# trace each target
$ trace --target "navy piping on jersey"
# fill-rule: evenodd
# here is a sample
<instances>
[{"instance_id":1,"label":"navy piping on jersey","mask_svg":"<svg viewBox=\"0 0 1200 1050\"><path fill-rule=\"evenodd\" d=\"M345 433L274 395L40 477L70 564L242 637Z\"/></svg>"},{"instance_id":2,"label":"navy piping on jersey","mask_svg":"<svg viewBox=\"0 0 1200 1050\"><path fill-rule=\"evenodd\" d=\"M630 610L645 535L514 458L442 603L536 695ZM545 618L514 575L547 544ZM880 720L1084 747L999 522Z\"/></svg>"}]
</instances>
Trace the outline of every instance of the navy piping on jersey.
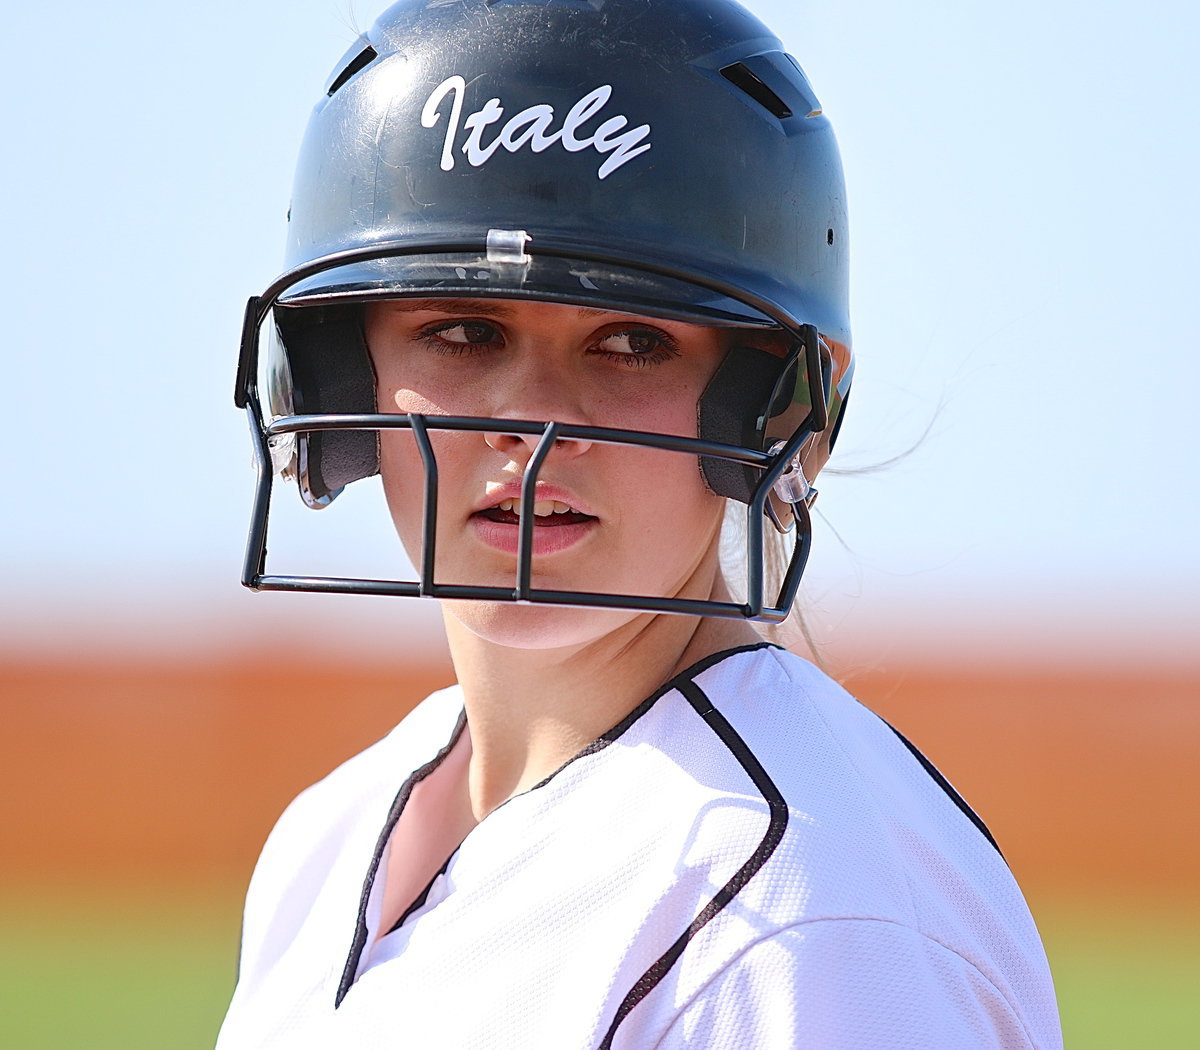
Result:
<instances>
[{"instance_id":1,"label":"navy piping on jersey","mask_svg":"<svg viewBox=\"0 0 1200 1050\"><path fill-rule=\"evenodd\" d=\"M598 1050L610 1050L620 1023L660 983L684 952L695 935L737 896L741 890L768 860L783 838L788 822L787 803L750 748L690 676L699 671L693 670L687 679L678 679L675 687L733 755L768 804L769 820L764 837L749 858L708 903L664 954L642 975L625 996Z\"/></svg>"},{"instance_id":2,"label":"navy piping on jersey","mask_svg":"<svg viewBox=\"0 0 1200 1050\"><path fill-rule=\"evenodd\" d=\"M987 839L1004 860L1003 854L992 834L983 821L957 791L923 753L898 730L885 721L888 726L936 783Z\"/></svg>"},{"instance_id":3,"label":"navy piping on jersey","mask_svg":"<svg viewBox=\"0 0 1200 1050\"><path fill-rule=\"evenodd\" d=\"M354 983L362 953L365 948L368 933L367 910L372 890L381 862L382 857L395 826L401 815L416 784L436 770L455 745L466 725L466 715L464 710L460 715L457 723L449 741L432 760L410 775L400 789L393 803L379 837L366 875L361 893L355 932L350 950L335 997L335 1010L340 1005ZM720 651L698 661L666 682L611 729L592 742L548 776L528 790L533 791L545 786L573 762L602 750L617 740L644 715L648 712L660 698L676 688L688 696L683 687L691 684L692 678L718 663L731 656L764 648L780 648L771 643L761 642ZM748 756L749 751L719 714L712 712L736 739ZM415 904L409 907L393 929L398 928L419 904ZM656 977L651 985L646 988L646 993L657 983L669 968L669 963L661 974ZM690 927L681 940L684 946L695 931ZM627 1011L618 1010L618 1020L613 1022L612 1032L616 1026ZM422 902L427 896L432 880L418 900ZM453 853L452 853L438 874L445 872ZM756 865L761 866L769 854L769 850ZM703 924L698 918L693 924L696 930ZM766 776L755 760L755 764L765 781ZM644 976L635 987L635 991L648 977ZM729 901L723 901L719 907L714 910L714 914ZM775 819L773 803L769 802L772 807L772 823ZM761 844L753 857L757 857L762 848ZM719 899L724 892L724 888L713 901ZM770 850L774 849L778 839L771 844ZM786 809L783 820L786 827ZM752 870L743 881L747 881ZM502 804L507 805L511 799ZM782 835L782 827L778 835ZM739 872L735 879L742 874ZM630 995L635 994L632 989ZM706 717L702 711L702 717ZM643 996L639 995L638 1000Z\"/></svg>"},{"instance_id":4,"label":"navy piping on jersey","mask_svg":"<svg viewBox=\"0 0 1200 1050\"><path fill-rule=\"evenodd\" d=\"M438 878L444 875L457 851L457 849L448 856L448 857L424 888L406 909L387 932L392 933L399 929L409 917L414 912L423 907L434 884Z\"/></svg>"},{"instance_id":5,"label":"navy piping on jersey","mask_svg":"<svg viewBox=\"0 0 1200 1050\"><path fill-rule=\"evenodd\" d=\"M773 643L759 642L720 651L703 658L671 678L653 693L618 724L585 747L552 774L534 786L533 790L545 786L568 766L579 759L598 752L616 741L643 716L648 712L661 697L676 689L704 671L732 656L767 648L781 648Z\"/></svg>"},{"instance_id":6,"label":"navy piping on jersey","mask_svg":"<svg viewBox=\"0 0 1200 1050\"><path fill-rule=\"evenodd\" d=\"M361 894L355 931L350 951L335 998L335 1009L339 1006L354 982L360 958L368 937L367 910L374 881L391 834L415 786L438 768L457 742L466 726L466 717L464 711L459 717L450 739L434 758L411 774L405 781L394 800L376 844Z\"/></svg>"}]
</instances>

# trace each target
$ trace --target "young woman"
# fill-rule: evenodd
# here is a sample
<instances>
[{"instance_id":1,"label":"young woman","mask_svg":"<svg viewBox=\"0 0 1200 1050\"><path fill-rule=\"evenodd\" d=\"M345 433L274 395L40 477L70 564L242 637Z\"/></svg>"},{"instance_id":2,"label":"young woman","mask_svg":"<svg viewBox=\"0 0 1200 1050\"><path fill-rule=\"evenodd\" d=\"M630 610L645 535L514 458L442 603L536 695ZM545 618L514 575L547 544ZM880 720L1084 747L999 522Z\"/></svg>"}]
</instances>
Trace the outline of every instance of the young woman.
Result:
<instances>
[{"instance_id":1,"label":"young woman","mask_svg":"<svg viewBox=\"0 0 1200 1050\"><path fill-rule=\"evenodd\" d=\"M1049 975L1034 925L999 851L969 807L907 741L805 661L761 640L750 621L778 622L788 613L808 548L811 481L828 457L852 378L846 300L844 192L833 134L800 68L762 24L730 0L406 0L390 9L338 66L309 125L290 214L288 272L248 308L237 397L251 417L261 474L244 582L256 588L407 594L441 599L458 685L428 698L388 736L296 799L271 834L248 892L239 983L220 1037L220 1049L304 1046L506 1048L1054 1047L1061 1044ZM345 485L379 472L395 526L420 579L391 581L279 576L265 570L266 520L273 466L297 481L306 503L325 507ZM268 374L269 410L258 399L260 362ZM721 560L727 520L739 555Z\"/></svg>"}]
</instances>

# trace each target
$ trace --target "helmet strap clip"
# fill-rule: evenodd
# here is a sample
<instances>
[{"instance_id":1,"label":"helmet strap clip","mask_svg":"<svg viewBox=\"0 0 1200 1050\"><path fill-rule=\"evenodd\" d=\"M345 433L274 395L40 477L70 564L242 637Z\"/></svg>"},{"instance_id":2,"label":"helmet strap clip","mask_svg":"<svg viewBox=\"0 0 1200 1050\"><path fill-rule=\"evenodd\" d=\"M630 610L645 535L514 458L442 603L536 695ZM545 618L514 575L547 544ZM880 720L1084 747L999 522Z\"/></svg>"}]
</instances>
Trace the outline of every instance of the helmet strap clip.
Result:
<instances>
[{"instance_id":1,"label":"helmet strap clip","mask_svg":"<svg viewBox=\"0 0 1200 1050\"><path fill-rule=\"evenodd\" d=\"M811 485L804 473L802 458L802 452L798 450L784 471L775 482L772 488L772 494L787 505L794 507L801 503L811 508L817 499L818 490ZM789 533L795 525L795 515L785 525L770 499L765 505L767 515L779 533ZM775 442L768 451L773 455L778 455L787 444L781 440Z\"/></svg>"}]
</instances>

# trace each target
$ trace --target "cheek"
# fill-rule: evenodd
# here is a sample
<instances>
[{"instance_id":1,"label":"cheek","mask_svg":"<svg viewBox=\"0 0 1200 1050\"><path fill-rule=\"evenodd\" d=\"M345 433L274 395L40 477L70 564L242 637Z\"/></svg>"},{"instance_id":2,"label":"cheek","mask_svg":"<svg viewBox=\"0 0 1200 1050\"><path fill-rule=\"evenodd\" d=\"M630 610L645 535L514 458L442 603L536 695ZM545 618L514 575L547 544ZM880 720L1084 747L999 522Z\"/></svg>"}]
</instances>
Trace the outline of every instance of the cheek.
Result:
<instances>
[{"instance_id":1,"label":"cheek","mask_svg":"<svg viewBox=\"0 0 1200 1050\"><path fill-rule=\"evenodd\" d=\"M470 414L462 411L464 405L478 396L471 386L478 380L478 369L462 368L462 362L449 362L414 349L392 347L371 356L376 379L376 399L378 410L385 413L418 413L428 415Z\"/></svg>"},{"instance_id":2,"label":"cheek","mask_svg":"<svg viewBox=\"0 0 1200 1050\"><path fill-rule=\"evenodd\" d=\"M410 373L400 374L393 370L376 368L376 399L378 410L385 413L451 414L446 410L444 397L428 383L421 382Z\"/></svg>"},{"instance_id":3,"label":"cheek","mask_svg":"<svg viewBox=\"0 0 1200 1050\"><path fill-rule=\"evenodd\" d=\"M587 403L587 414L593 425L685 437L698 437L698 404L702 388L694 382L682 380L675 382L621 383L597 386L590 391ZM665 467L670 470L677 465L668 461Z\"/></svg>"},{"instance_id":4,"label":"cheek","mask_svg":"<svg viewBox=\"0 0 1200 1050\"><path fill-rule=\"evenodd\" d=\"M640 561L667 565L681 560L689 562L704 550L719 531L724 512L725 500L711 492L703 481L697 456L658 450L626 450L628 457L617 480L623 541L640 554Z\"/></svg>"},{"instance_id":5,"label":"cheek","mask_svg":"<svg viewBox=\"0 0 1200 1050\"><path fill-rule=\"evenodd\" d=\"M380 470L385 494L396 531L411 557L419 548L424 497L425 475L422 458L411 432L403 430L381 430L379 434ZM432 415L443 414L444 410L435 402L409 388L410 379L405 381L376 362L376 402L378 411L387 414L395 413Z\"/></svg>"},{"instance_id":6,"label":"cheek","mask_svg":"<svg viewBox=\"0 0 1200 1050\"><path fill-rule=\"evenodd\" d=\"M411 430L379 431L380 473L384 491L395 528L410 556L418 552L422 543L427 479L426 462ZM439 535L463 513L463 502L480 482L488 450L481 435L468 432L450 432L429 429L428 436L437 475Z\"/></svg>"},{"instance_id":7,"label":"cheek","mask_svg":"<svg viewBox=\"0 0 1200 1050\"><path fill-rule=\"evenodd\" d=\"M424 471L420 455L414 440L407 432L381 431L379 435L380 469L384 491L395 529L410 556L414 556L419 547L424 498Z\"/></svg>"}]
</instances>

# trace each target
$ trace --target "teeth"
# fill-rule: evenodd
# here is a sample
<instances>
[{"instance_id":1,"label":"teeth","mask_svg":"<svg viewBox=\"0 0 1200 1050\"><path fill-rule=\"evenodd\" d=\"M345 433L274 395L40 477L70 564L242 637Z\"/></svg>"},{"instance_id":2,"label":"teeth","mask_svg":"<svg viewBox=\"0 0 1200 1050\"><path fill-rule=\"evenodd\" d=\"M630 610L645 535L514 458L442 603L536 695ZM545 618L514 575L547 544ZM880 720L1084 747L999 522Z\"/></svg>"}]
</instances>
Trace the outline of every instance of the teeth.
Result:
<instances>
[{"instance_id":1,"label":"teeth","mask_svg":"<svg viewBox=\"0 0 1200 1050\"><path fill-rule=\"evenodd\" d=\"M543 500L534 502L533 507L534 516L545 517L555 514L563 514L573 512L573 508L567 504L556 500ZM522 501L519 497L514 499L503 499L496 505L501 511L510 512L521 515Z\"/></svg>"}]
</instances>

